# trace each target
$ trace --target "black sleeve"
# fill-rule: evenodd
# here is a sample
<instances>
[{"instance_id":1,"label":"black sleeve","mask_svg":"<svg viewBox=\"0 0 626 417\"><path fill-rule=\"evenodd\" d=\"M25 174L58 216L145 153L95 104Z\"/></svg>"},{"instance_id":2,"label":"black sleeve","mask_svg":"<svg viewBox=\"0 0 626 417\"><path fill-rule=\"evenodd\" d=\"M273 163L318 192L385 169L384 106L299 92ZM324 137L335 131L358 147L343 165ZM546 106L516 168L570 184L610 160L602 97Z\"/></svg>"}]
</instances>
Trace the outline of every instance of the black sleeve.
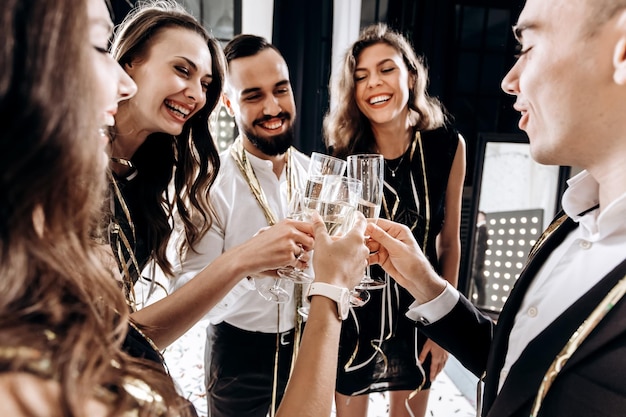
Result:
<instances>
[{"instance_id":1,"label":"black sleeve","mask_svg":"<svg viewBox=\"0 0 626 417\"><path fill-rule=\"evenodd\" d=\"M453 355L469 370L480 379L486 368L488 354L492 339L494 322L483 314L470 303L464 296L460 294L460 299L451 312L435 323L425 325L418 323L418 327L430 338Z\"/></svg>"}]
</instances>

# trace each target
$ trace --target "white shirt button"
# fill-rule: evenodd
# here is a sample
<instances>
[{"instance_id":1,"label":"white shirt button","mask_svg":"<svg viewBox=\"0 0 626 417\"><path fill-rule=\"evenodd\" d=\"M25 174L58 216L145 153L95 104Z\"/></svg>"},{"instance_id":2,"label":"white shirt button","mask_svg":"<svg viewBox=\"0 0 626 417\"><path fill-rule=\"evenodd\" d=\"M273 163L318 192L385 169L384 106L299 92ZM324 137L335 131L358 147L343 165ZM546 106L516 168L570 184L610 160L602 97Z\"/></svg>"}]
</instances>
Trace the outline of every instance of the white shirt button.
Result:
<instances>
[{"instance_id":1,"label":"white shirt button","mask_svg":"<svg viewBox=\"0 0 626 417\"><path fill-rule=\"evenodd\" d=\"M591 248L592 244L592 243L586 240L580 240L579 244L580 248L585 249L585 250Z\"/></svg>"},{"instance_id":2,"label":"white shirt button","mask_svg":"<svg viewBox=\"0 0 626 417\"><path fill-rule=\"evenodd\" d=\"M528 316L532 318L536 317L538 312L537 308L535 307L530 307L527 312Z\"/></svg>"}]
</instances>

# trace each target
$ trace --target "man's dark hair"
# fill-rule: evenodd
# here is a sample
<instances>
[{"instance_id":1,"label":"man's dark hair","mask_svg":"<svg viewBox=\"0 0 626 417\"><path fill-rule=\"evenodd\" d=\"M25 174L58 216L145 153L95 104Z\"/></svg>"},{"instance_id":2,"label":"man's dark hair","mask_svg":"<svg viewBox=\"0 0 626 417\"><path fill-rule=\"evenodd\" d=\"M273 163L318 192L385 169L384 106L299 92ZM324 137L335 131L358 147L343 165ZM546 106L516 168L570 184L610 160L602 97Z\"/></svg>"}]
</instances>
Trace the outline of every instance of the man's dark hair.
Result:
<instances>
[{"instance_id":1,"label":"man's dark hair","mask_svg":"<svg viewBox=\"0 0 626 417\"><path fill-rule=\"evenodd\" d=\"M259 36L247 34L239 34L229 41L224 49L224 53L228 65L234 59L252 56L266 49L273 49L282 56L282 55L278 49L264 38Z\"/></svg>"}]
</instances>

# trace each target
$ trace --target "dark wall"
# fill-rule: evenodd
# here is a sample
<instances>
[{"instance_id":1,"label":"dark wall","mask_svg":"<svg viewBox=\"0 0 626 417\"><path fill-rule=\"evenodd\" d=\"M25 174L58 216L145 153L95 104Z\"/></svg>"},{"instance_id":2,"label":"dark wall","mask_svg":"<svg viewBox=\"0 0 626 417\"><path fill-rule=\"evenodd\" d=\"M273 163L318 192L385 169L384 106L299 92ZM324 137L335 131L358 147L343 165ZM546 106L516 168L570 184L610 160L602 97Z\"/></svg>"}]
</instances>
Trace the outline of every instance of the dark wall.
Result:
<instances>
[{"instance_id":1,"label":"dark wall","mask_svg":"<svg viewBox=\"0 0 626 417\"><path fill-rule=\"evenodd\" d=\"M290 75L295 97L298 116L296 127L296 147L306 153L324 150L321 128L323 119L329 105L328 84L331 71L331 61L333 6L333 0L302 1L284 0L274 0L273 42L283 54L290 69Z\"/></svg>"},{"instance_id":2,"label":"dark wall","mask_svg":"<svg viewBox=\"0 0 626 417\"><path fill-rule=\"evenodd\" d=\"M430 82L429 93L441 99L467 143L468 171L466 185L472 186L476 147L479 132L496 132L519 133L516 123L517 117L512 107L513 99L500 90L500 82L514 61L516 43L511 30L523 5L523 0L391 0L387 14L387 22L393 27L405 34L413 43L415 50L424 56L429 69Z\"/></svg>"}]
</instances>

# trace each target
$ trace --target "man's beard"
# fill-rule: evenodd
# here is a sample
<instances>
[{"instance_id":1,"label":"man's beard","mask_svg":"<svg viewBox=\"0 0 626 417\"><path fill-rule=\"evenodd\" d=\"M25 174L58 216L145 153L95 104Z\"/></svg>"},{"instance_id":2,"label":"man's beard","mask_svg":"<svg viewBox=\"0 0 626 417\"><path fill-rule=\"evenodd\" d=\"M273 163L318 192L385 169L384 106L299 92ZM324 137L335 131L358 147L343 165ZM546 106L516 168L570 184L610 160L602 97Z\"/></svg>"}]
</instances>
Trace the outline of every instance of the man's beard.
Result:
<instances>
[{"instance_id":1,"label":"man's beard","mask_svg":"<svg viewBox=\"0 0 626 417\"><path fill-rule=\"evenodd\" d=\"M294 139L294 128L293 121L290 115L286 113L282 113L272 117L267 117L268 120L277 117L283 119L283 123L289 122L289 128L284 132L280 134L271 136L266 136L262 137L257 135L247 126L242 124L241 129L244 136L258 149L265 155L272 156L283 154L292 146ZM266 119L259 119L252 123L256 125L261 123Z\"/></svg>"}]
</instances>

